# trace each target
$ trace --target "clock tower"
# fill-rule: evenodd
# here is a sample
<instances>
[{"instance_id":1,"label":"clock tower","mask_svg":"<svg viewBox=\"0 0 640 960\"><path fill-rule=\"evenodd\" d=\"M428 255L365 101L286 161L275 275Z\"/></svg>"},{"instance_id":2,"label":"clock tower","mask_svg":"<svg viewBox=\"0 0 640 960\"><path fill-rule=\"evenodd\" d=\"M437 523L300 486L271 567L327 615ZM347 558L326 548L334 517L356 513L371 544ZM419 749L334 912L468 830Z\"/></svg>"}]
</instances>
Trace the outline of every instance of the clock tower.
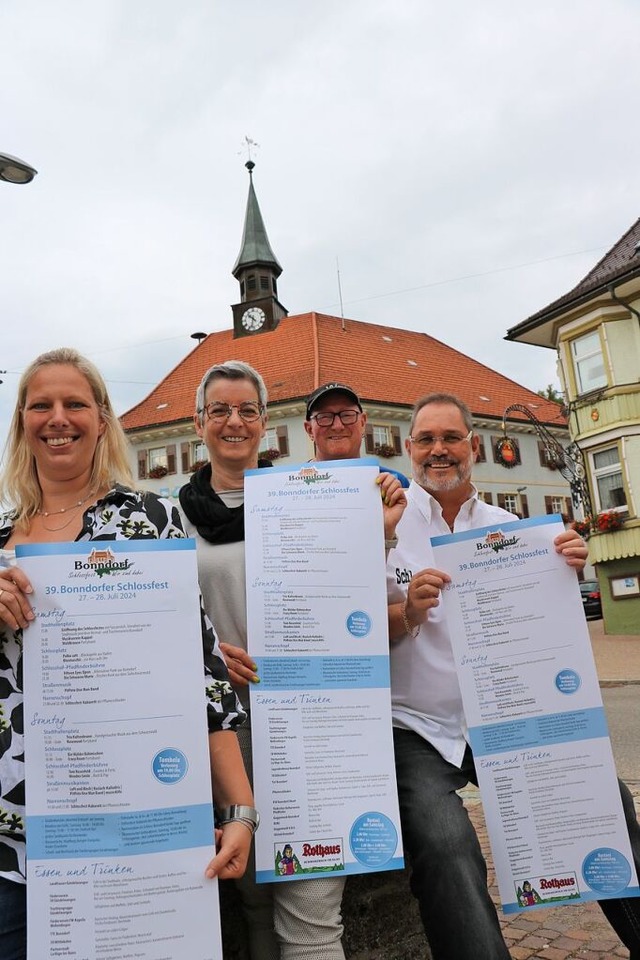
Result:
<instances>
[{"instance_id":1,"label":"clock tower","mask_svg":"<svg viewBox=\"0 0 640 960\"><path fill-rule=\"evenodd\" d=\"M232 271L240 286L240 302L232 306L235 338L256 334L275 329L280 319L287 316L287 311L277 298L277 281L282 269L270 245L253 185L252 174L255 164L250 159L245 165L249 172L250 181L241 249Z\"/></svg>"}]
</instances>

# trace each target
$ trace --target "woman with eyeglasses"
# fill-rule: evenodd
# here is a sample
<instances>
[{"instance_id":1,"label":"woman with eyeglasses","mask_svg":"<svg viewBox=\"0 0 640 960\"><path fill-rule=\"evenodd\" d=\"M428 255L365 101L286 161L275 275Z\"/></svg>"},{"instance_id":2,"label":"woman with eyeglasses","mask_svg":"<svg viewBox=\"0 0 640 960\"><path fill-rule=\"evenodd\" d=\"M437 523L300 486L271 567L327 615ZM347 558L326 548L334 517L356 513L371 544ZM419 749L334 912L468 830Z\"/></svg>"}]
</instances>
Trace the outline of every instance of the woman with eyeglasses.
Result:
<instances>
[{"instance_id":1,"label":"woman with eyeglasses","mask_svg":"<svg viewBox=\"0 0 640 960\"><path fill-rule=\"evenodd\" d=\"M196 538L200 585L207 612L217 631L232 681L245 709L249 711L249 685L259 682L254 664L247 652L246 590L244 552L244 470L272 466L259 458L259 449L266 430L267 391L262 377L254 368L240 361L231 360L208 369L196 392L195 430L207 447L210 462L195 473L179 494L188 534ZM344 960L340 906L344 880L337 878L302 879L278 884L256 884L254 866L250 866L242 880L238 881L246 922L251 960ZM248 774L252 780L250 719L238 732Z\"/></svg>"}]
</instances>

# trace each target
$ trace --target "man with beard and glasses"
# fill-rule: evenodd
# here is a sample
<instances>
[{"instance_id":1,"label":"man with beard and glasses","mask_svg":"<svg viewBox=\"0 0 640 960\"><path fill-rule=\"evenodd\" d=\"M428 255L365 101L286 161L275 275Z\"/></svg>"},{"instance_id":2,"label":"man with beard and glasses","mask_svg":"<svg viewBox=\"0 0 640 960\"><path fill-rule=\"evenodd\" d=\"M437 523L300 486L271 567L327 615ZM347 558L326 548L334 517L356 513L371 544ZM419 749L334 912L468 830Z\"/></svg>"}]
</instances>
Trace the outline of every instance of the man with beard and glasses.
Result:
<instances>
[{"instance_id":1,"label":"man with beard and glasses","mask_svg":"<svg viewBox=\"0 0 640 960\"><path fill-rule=\"evenodd\" d=\"M450 576L436 569L429 538L519 519L503 509L482 502L470 478L479 447L469 408L456 396L441 393L425 396L415 405L407 447L412 463L413 480L407 492L408 504L397 526L398 546L389 552L387 572L391 650L391 681L395 752L403 838L412 866L411 886L419 905L433 960L506 960L510 957L487 886L487 870L475 830L456 791L477 781L446 620L438 598ZM640 958L640 898L601 901L603 910L635 960ZM555 548L576 571L584 568L588 547L575 531L567 530L554 539ZM640 873L640 831L629 790L621 783L620 787L637 869Z\"/></svg>"}]
</instances>

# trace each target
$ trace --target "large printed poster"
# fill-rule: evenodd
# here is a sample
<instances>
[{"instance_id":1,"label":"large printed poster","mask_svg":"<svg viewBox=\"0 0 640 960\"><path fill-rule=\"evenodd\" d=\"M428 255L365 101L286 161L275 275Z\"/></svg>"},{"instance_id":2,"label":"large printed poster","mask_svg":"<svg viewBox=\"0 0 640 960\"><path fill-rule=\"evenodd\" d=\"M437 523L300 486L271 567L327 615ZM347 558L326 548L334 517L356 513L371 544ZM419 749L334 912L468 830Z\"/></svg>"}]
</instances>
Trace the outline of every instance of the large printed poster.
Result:
<instances>
[{"instance_id":1,"label":"large printed poster","mask_svg":"<svg viewBox=\"0 0 640 960\"><path fill-rule=\"evenodd\" d=\"M79 960L221 960L217 882L204 878L204 870L213 853L213 819L205 702L203 658L194 541L174 540L87 542L18 546L15 553L34 587L35 620L25 632L24 667L27 806L28 952L33 960L52 957Z\"/></svg>"},{"instance_id":2,"label":"large printed poster","mask_svg":"<svg viewBox=\"0 0 640 960\"><path fill-rule=\"evenodd\" d=\"M249 651L257 663L261 684L251 689L254 789L263 822L255 838L258 881L271 882L401 868L403 861L393 754L382 509L375 461L355 460L313 463L247 472L245 483L245 512Z\"/></svg>"},{"instance_id":3,"label":"large printed poster","mask_svg":"<svg viewBox=\"0 0 640 960\"><path fill-rule=\"evenodd\" d=\"M555 551L552 539L565 529L558 515L505 523L432 539L436 566L453 577L443 597L484 807L503 909L506 913L562 903L640 895L620 797L602 700L575 571Z\"/></svg>"}]
</instances>

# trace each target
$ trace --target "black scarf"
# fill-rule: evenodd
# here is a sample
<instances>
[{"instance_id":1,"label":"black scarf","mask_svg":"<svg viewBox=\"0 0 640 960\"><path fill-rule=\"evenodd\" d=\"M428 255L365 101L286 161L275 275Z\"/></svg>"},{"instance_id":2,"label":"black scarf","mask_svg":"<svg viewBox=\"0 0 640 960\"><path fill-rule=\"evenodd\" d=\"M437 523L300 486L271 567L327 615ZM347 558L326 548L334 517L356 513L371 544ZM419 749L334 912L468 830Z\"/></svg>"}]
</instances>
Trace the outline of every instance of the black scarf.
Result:
<instances>
[{"instance_id":1,"label":"black scarf","mask_svg":"<svg viewBox=\"0 0 640 960\"><path fill-rule=\"evenodd\" d=\"M232 508L228 508L211 486L212 469L210 462L192 474L188 484L182 487L179 493L180 504L186 516L195 527L202 538L211 543L219 544L244 541L245 536L244 523L244 505ZM272 467L272 463L268 460L259 459L257 467Z\"/></svg>"}]
</instances>

